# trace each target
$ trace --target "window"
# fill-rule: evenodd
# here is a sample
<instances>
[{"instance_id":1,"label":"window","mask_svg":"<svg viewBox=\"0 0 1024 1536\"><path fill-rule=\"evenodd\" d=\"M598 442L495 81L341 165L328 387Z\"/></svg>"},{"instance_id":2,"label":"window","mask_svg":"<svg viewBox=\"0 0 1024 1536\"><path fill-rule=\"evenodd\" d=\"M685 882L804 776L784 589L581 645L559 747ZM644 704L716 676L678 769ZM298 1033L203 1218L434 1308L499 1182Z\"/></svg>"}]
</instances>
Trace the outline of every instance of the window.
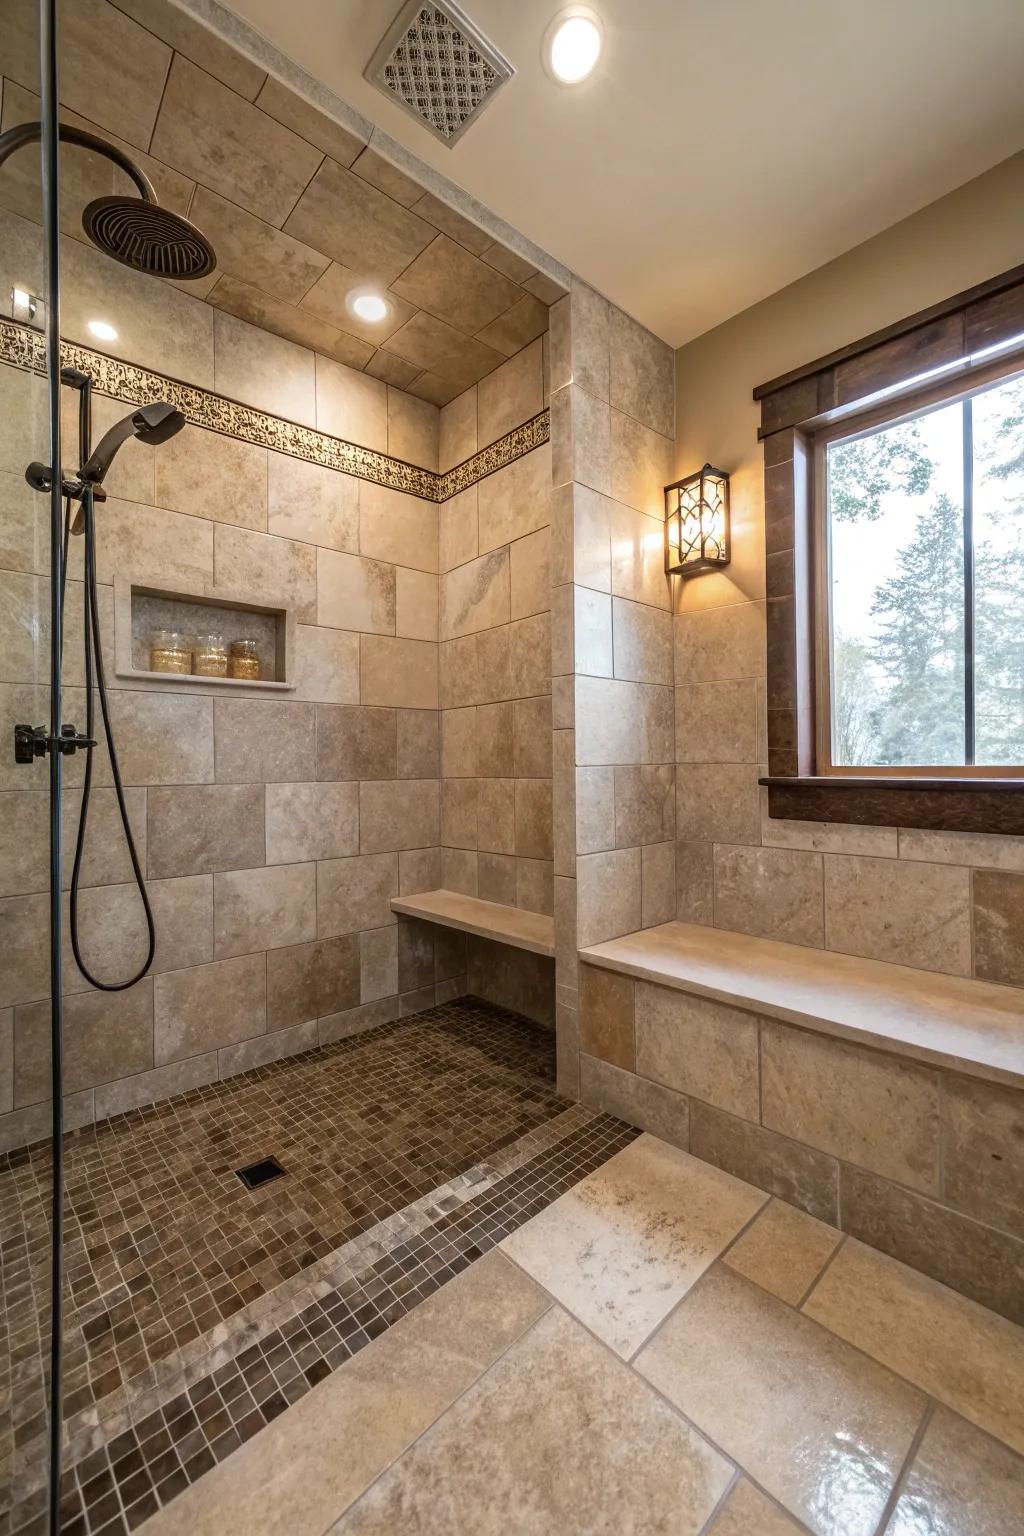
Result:
<instances>
[{"instance_id":1,"label":"window","mask_svg":"<svg viewBox=\"0 0 1024 1536\"><path fill-rule=\"evenodd\" d=\"M852 431L848 422L817 440L818 530L818 772L1012 777L1024 771L1024 374L990 380L968 392L932 394L894 419L871 418Z\"/></svg>"}]
</instances>

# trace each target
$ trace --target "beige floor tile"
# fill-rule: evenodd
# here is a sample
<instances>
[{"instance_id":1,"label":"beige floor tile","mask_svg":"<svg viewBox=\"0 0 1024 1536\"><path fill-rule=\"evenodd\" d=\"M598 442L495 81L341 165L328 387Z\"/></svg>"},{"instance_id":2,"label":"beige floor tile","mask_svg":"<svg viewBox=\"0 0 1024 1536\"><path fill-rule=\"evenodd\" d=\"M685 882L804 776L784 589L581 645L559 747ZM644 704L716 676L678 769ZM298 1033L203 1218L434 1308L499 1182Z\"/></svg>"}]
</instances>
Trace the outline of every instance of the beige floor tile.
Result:
<instances>
[{"instance_id":1,"label":"beige floor tile","mask_svg":"<svg viewBox=\"0 0 1024 1536\"><path fill-rule=\"evenodd\" d=\"M930 1424L913 1463L903 1491L884 1536L1018 1536L1024 1528L1024 1464L1008 1450L940 1407Z\"/></svg>"},{"instance_id":2,"label":"beige floor tile","mask_svg":"<svg viewBox=\"0 0 1024 1536\"><path fill-rule=\"evenodd\" d=\"M803 1308L806 1313L1016 1449L1024 1452L1024 1329L899 1262L855 1240L848 1241Z\"/></svg>"},{"instance_id":3,"label":"beige floor tile","mask_svg":"<svg viewBox=\"0 0 1024 1536\"><path fill-rule=\"evenodd\" d=\"M399 1530L412 1536L443 1532L480 1536L550 1536L640 1535L696 1536L730 1480L731 1468L707 1443L563 1311L554 1308L333 1528L338 1536L389 1536Z\"/></svg>"},{"instance_id":4,"label":"beige floor tile","mask_svg":"<svg viewBox=\"0 0 1024 1536\"><path fill-rule=\"evenodd\" d=\"M721 1510L709 1528L708 1536L801 1536L801 1529L776 1505L745 1478L741 1478L731 1491Z\"/></svg>"},{"instance_id":5,"label":"beige floor tile","mask_svg":"<svg viewBox=\"0 0 1024 1536\"><path fill-rule=\"evenodd\" d=\"M839 1231L780 1200L774 1199L730 1250L724 1262L765 1289L794 1305L798 1304L841 1239Z\"/></svg>"},{"instance_id":6,"label":"beige floor tile","mask_svg":"<svg viewBox=\"0 0 1024 1536\"><path fill-rule=\"evenodd\" d=\"M723 1266L703 1281L638 1357L637 1368L768 1492L820 1536L872 1536L926 1407L919 1392L826 1331Z\"/></svg>"},{"instance_id":7,"label":"beige floor tile","mask_svg":"<svg viewBox=\"0 0 1024 1536\"><path fill-rule=\"evenodd\" d=\"M632 1355L766 1199L764 1194L646 1133L504 1241L506 1251L624 1359Z\"/></svg>"},{"instance_id":8,"label":"beige floor tile","mask_svg":"<svg viewBox=\"0 0 1024 1536\"><path fill-rule=\"evenodd\" d=\"M393 1327L148 1522L147 1536L278 1536L319 1536L414 1439L418 1436L544 1311L547 1301L528 1278L495 1253L484 1258Z\"/></svg>"}]
</instances>

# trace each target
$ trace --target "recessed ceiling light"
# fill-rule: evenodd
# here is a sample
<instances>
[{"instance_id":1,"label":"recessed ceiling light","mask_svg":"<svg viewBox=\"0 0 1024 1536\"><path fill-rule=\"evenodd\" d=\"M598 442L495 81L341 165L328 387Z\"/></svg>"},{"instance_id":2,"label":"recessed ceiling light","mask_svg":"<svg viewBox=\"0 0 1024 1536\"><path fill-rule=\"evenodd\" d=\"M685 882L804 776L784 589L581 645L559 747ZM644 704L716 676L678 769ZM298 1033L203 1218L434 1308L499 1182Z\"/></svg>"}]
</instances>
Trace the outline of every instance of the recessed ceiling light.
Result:
<instances>
[{"instance_id":1,"label":"recessed ceiling light","mask_svg":"<svg viewBox=\"0 0 1024 1536\"><path fill-rule=\"evenodd\" d=\"M357 317L367 323L378 323L384 320L389 312L389 306L381 294L373 289L361 289L350 292L347 298L347 304L351 312Z\"/></svg>"},{"instance_id":2,"label":"recessed ceiling light","mask_svg":"<svg viewBox=\"0 0 1024 1536\"><path fill-rule=\"evenodd\" d=\"M95 319L88 322L87 328L91 335L97 339L103 341L111 342L116 340L118 336L117 329L104 320Z\"/></svg>"},{"instance_id":3,"label":"recessed ceiling light","mask_svg":"<svg viewBox=\"0 0 1024 1536\"><path fill-rule=\"evenodd\" d=\"M587 6L575 5L567 8L556 16L545 34L543 54L547 68L557 81L564 84L578 84L588 77L596 66L601 52L603 37L601 22L596 13Z\"/></svg>"}]
</instances>

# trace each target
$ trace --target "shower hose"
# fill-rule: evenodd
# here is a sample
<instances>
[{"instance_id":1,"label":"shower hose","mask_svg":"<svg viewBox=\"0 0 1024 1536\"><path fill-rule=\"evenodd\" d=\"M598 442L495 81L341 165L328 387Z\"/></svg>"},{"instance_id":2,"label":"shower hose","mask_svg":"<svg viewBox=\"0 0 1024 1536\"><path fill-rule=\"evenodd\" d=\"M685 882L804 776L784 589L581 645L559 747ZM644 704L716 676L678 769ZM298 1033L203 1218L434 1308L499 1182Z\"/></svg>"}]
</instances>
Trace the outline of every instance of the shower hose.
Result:
<instances>
[{"instance_id":1,"label":"shower hose","mask_svg":"<svg viewBox=\"0 0 1024 1536\"><path fill-rule=\"evenodd\" d=\"M96 575L94 489L87 484L82 489L81 501L84 523L84 586L83 617L86 702L86 737L94 741L95 704L94 693L98 694L112 777L134 877L143 906L148 933L147 956L138 971L125 981L109 982L98 979L90 970L82 954L79 923L79 894L92 785L94 745L87 746L79 819L70 890L70 936L75 961L84 978L96 989L113 993L131 988L145 976L152 965L155 949L155 923L130 823L109 712L103 657ZM70 496L66 498L64 516L61 609L64 613L72 505Z\"/></svg>"}]
</instances>

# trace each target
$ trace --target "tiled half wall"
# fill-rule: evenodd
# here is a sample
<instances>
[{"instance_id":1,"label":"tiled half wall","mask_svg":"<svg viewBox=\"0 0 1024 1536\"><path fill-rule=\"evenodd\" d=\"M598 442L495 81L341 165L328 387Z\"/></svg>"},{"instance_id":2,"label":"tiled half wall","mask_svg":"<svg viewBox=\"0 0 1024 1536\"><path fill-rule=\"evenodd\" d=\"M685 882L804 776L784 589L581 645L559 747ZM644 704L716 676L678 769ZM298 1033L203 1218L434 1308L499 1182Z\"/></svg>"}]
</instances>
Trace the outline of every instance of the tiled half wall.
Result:
<instances>
[{"instance_id":1,"label":"tiled half wall","mask_svg":"<svg viewBox=\"0 0 1024 1536\"><path fill-rule=\"evenodd\" d=\"M1019 1129L1024 1122L1024 1092L793 1026L718 1002L585 964L581 968L581 1085L583 1102L634 1123L884 1251L1017 1322L1024 1322L1024 1157Z\"/></svg>"},{"instance_id":2,"label":"tiled half wall","mask_svg":"<svg viewBox=\"0 0 1024 1536\"><path fill-rule=\"evenodd\" d=\"M238 434L191 424L158 450L131 441L117 456L97 518L99 592L113 721L130 811L156 916L158 946L152 974L128 992L101 994L84 982L65 938L67 1118L72 1126L214 1080L448 999L472 987L550 1021L552 981L526 956L496 968L478 945L469 953L460 934L394 919L389 898L436 887L478 848L457 826L457 798L442 800L440 687L455 687L450 651L475 631L478 550L504 565L504 607L482 602L509 659L487 694L519 741L501 772L522 830L505 857L512 903L550 907L550 678L546 536L550 490L545 426L547 337L540 337L444 410L235 320L241 353L215 340L208 305L153 283L156 298L146 366L162 368L155 339L168 319L166 374L172 374L185 325L197 349L181 381L215 413L232 402L205 390L209 381L281 424L296 421L424 478L432 496L413 494ZM48 1134L47 805L45 766L17 767L6 758L0 777L0 1147L16 1146ZM294 691L282 695L116 677L113 664L113 580L126 574L163 589L216 595L220 586L295 614ZM47 717L49 562L46 502L24 484L26 459L45 456L43 380L28 368L0 365L0 709L5 742L15 721ZM83 951L103 980L131 973L145 952L141 912L117 819L109 762L99 750L80 907ZM84 719L80 548L69 569L66 719ZM83 764L68 760L64 843L73 847ZM454 479L438 475L476 456L486 479L441 502ZM141 307L133 273L117 288L109 262L102 270L106 298ZM123 400L95 397L96 435L124 412ZM78 305L86 250L76 246L66 279ZM3 216L14 241L34 241L33 227ZM74 443L74 401L68 398L64 441ZM515 429L540 416L520 441Z\"/></svg>"}]
</instances>

